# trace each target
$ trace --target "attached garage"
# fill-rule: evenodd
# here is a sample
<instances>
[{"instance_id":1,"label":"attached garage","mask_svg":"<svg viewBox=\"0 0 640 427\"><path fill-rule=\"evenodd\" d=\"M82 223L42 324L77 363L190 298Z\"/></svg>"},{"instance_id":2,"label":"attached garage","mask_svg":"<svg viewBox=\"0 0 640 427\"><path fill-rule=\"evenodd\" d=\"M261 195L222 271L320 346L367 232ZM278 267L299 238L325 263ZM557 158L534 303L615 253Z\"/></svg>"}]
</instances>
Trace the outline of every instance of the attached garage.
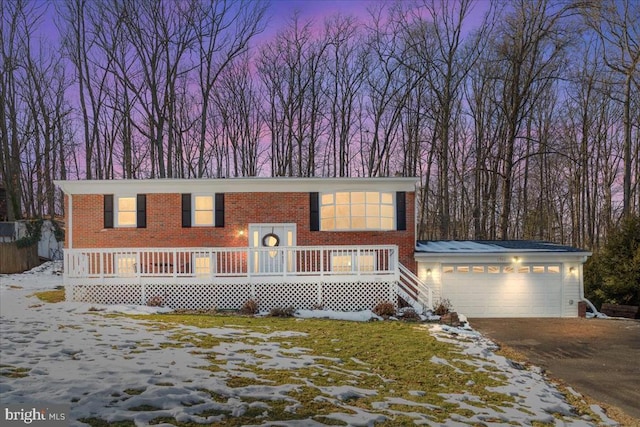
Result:
<instances>
[{"instance_id":1,"label":"attached garage","mask_svg":"<svg viewBox=\"0 0 640 427\"><path fill-rule=\"evenodd\" d=\"M418 276L432 288L435 302L447 300L455 311L470 317L574 317L578 315L578 303L583 297L582 265L591 253L576 248L540 241L419 241L416 247L415 257L418 264Z\"/></svg>"}]
</instances>

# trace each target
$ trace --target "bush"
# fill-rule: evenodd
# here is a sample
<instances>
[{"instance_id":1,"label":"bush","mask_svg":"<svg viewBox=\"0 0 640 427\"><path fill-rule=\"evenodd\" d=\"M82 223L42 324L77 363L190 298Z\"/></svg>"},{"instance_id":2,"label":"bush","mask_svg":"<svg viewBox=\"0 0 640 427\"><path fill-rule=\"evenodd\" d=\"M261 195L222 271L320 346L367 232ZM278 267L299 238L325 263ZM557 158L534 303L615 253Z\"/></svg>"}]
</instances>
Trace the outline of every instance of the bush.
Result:
<instances>
[{"instance_id":1,"label":"bush","mask_svg":"<svg viewBox=\"0 0 640 427\"><path fill-rule=\"evenodd\" d=\"M402 320L412 322L416 321L420 321L422 320L419 314L412 308L406 308L402 310L401 316Z\"/></svg>"},{"instance_id":2,"label":"bush","mask_svg":"<svg viewBox=\"0 0 640 427\"><path fill-rule=\"evenodd\" d=\"M269 316L272 317L293 317L296 311L294 307L292 306L286 308L276 307L270 310Z\"/></svg>"},{"instance_id":3,"label":"bush","mask_svg":"<svg viewBox=\"0 0 640 427\"><path fill-rule=\"evenodd\" d=\"M386 301L378 303L373 309L373 312L377 315L384 318L384 317L388 317L393 316L396 314L396 309L392 302Z\"/></svg>"},{"instance_id":4,"label":"bush","mask_svg":"<svg viewBox=\"0 0 640 427\"><path fill-rule=\"evenodd\" d=\"M434 307L433 313L438 316L442 316L450 312L452 308L452 306L451 302L447 299L441 299Z\"/></svg>"},{"instance_id":5,"label":"bush","mask_svg":"<svg viewBox=\"0 0 640 427\"><path fill-rule=\"evenodd\" d=\"M592 256L585 265L585 271L584 276L586 297L599 306L603 303L608 303L628 305L640 305L640 216L631 216L622 221L618 229L610 234L604 247L597 253Z\"/></svg>"},{"instance_id":6,"label":"bush","mask_svg":"<svg viewBox=\"0 0 640 427\"><path fill-rule=\"evenodd\" d=\"M160 296L154 296L150 298L147 301L146 305L152 307L160 307L164 305L164 298Z\"/></svg>"},{"instance_id":7,"label":"bush","mask_svg":"<svg viewBox=\"0 0 640 427\"><path fill-rule=\"evenodd\" d=\"M257 301L253 299L248 299L240 309L240 314L247 315L254 315L258 313L259 309L258 303Z\"/></svg>"}]
</instances>

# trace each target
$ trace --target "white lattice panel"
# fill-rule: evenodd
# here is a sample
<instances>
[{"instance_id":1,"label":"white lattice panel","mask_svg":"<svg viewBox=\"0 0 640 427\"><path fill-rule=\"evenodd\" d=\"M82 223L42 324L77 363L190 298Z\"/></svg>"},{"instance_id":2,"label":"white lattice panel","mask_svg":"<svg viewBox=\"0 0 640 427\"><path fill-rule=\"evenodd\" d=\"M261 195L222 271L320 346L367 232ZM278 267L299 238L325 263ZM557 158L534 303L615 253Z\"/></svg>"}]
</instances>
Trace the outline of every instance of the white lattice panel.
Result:
<instances>
[{"instance_id":1,"label":"white lattice panel","mask_svg":"<svg viewBox=\"0 0 640 427\"><path fill-rule=\"evenodd\" d=\"M165 306L172 308L195 309L208 309L217 308L216 290L214 285L206 284L152 284L146 286L146 300L151 301L156 297Z\"/></svg>"},{"instance_id":2,"label":"white lattice panel","mask_svg":"<svg viewBox=\"0 0 640 427\"><path fill-rule=\"evenodd\" d=\"M258 301L260 309L267 311L277 307L286 308L292 306L298 309L311 309L320 304L326 309L342 311L355 311L374 308L377 303L391 300L395 303L395 298L390 298L394 286L393 282L373 282L305 283L228 283L224 284L190 283L174 284L176 283L118 284L76 285L67 289L71 300L100 304L140 304L144 301L158 300L165 306L173 308L196 309L240 309L250 298Z\"/></svg>"},{"instance_id":3,"label":"white lattice panel","mask_svg":"<svg viewBox=\"0 0 640 427\"><path fill-rule=\"evenodd\" d=\"M378 303L388 301L390 296L390 288L393 283L385 282L347 282L345 283L325 283L323 286L323 304L325 309L340 311L356 311L370 309L374 308ZM395 298L394 301L390 301L395 304Z\"/></svg>"},{"instance_id":4,"label":"white lattice panel","mask_svg":"<svg viewBox=\"0 0 640 427\"><path fill-rule=\"evenodd\" d=\"M120 284L118 285L85 285L73 286L72 300L76 301L100 304L142 304L141 284Z\"/></svg>"},{"instance_id":5,"label":"white lattice panel","mask_svg":"<svg viewBox=\"0 0 640 427\"><path fill-rule=\"evenodd\" d=\"M251 285L248 283L243 283L239 284L235 283L235 284L215 284L217 309L240 309L245 303L245 302L252 298L251 291Z\"/></svg>"},{"instance_id":6,"label":"white lattice panel","mask_svg":"<svg viewBox=\"0 0 640 427\"><path fill-rule=\"evenodd\" d=\"M287 308L292 306L297 309L311 309L318 304L318 284L302 283L270 283L266 284L255 284L255 297L259 304L260 310L268 311L275 307Z\"/></svg>"}]
</instances>

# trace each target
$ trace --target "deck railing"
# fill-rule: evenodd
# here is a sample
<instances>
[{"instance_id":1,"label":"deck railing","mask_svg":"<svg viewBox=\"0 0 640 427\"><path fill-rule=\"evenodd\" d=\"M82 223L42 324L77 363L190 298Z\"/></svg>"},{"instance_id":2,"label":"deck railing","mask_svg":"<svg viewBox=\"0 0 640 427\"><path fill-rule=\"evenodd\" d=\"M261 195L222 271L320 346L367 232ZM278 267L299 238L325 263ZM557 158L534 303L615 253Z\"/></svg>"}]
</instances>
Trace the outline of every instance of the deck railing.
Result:
<instances>
[{"instance_id":1,"label":"deck railing","mask_svg":"<svg viewBox=\"0 0 640 427\"><path fill-rule=\"evenodd\" d=\"M142 278L147 277L199 278L203 279L210 278L268 276L277 277L300 276L386 276L384 280L398 280L399 274L398 249L394 244L375 246L303 246L256 248L134 248L67 249L64 252L65 268L65 278L70 279Z\"/></svg>"}]
</instances>

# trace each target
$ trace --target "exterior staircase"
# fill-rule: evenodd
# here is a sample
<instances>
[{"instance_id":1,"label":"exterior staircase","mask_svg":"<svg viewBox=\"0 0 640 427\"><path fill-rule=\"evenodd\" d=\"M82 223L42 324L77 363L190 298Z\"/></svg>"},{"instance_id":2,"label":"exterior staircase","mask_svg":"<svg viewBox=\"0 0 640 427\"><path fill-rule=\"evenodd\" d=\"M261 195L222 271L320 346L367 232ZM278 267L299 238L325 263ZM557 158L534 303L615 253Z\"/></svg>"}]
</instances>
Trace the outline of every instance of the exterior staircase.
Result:
<instances>
[{"instance_id":1,"label":"exterior staircase","mask_svg":"<svg viewBox=\"0 0 640 427\"><path fill-rule=\"evenodd\" d=\"M400 267L397 291L398 296L411 306L417 313L425 313L433 308L433 294L432 289L428 286L410 270L400 263L399 264Z\"/></svg>"}]
</instances>

